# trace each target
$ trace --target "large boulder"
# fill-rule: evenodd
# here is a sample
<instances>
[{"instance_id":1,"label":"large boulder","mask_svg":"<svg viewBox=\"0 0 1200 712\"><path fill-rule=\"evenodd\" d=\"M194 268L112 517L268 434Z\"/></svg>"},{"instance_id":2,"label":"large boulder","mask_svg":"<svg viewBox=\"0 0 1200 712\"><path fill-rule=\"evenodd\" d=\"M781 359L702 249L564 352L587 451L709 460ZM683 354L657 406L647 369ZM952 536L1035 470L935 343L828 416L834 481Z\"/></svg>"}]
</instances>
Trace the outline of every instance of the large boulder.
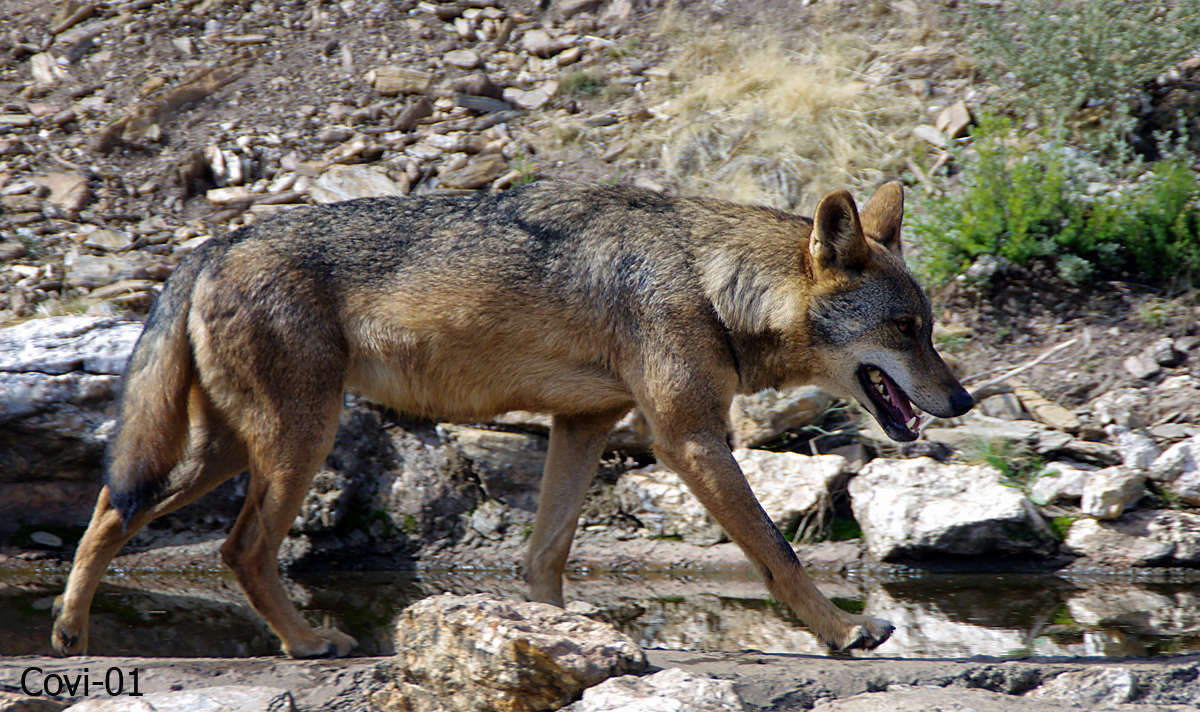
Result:
<instances>
[{"instance_id":1,"label":"large boulder","mask_svg":"<svg viewBox=\"0 0 1200 712\"><path fill-rule=\"evenodd\" d=\"M555 709L577 700L584 690L613 676L643 671L648 663L637 643L608 624L546 604L494 599L485 594L462 596L445 594L418 601L397 618L395 634L395 662L390 665L395 682L371 697L374 706L386 710L432 711L451 709L463 712L501 710L520 712Z\"/></svg>"},{"instance_id":2,"label":"large boulder","mask_svg":"<svg viewBox=\"0 0 1200 712\"><path fill-rule=\"evenodd\" d=\"M949 554L969 556L987 554L1045 555L1054 549L1055 539L1033 505L1019 490L1001 483L1001 473L993 467L980 465L942 464L928 457L908 460L878 459L870 462L849 482L852 510L862 529L868 552L881 561Z\"/></svg>"},{"instance_id":3,"label":"large boulder","mask_svg":"<svg viewBox=\"0 0 1200 712\"><path fill-rule=\"evenodd\" d=\"M805 518L817 515L830 506L830 497L849 476L847 460L839 455L808 456L798 453L740 449L733 453L748 482L767 514L782 531L794 531ZM659 464L624 473L618 481L614 493L623 511L641 522L652 536L679 537L697 544L712 544L722 539L723 533L701 504L673 471Z\"/></svg>"},{"instance_id":4,"label":"large boulder","mask_svg":"<svg viewBox=\"0 0 1200 712\"><path fill-rule=\"evenodd\" d=\"M59 317L31 321L0 330L0 534L11 534L24 524L71 526L85 523L95 502L104 450L114 422L120 375L142 327L139 323L98 317Z\"/></svg>"}]
</instances>

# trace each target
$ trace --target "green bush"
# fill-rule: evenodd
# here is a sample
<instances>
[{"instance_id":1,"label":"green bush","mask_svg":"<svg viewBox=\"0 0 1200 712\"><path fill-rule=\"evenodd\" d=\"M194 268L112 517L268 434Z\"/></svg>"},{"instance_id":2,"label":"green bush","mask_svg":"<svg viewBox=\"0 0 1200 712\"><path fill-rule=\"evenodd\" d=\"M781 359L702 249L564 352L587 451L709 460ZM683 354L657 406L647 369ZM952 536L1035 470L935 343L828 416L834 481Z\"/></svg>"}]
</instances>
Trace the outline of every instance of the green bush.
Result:
<instances>
[{"instance_id":1,"label":"green bush","mask_svg":"<svg viewBox=\"0 0 1200 712\"><path fill-rule=\"evenodd\" d=\"M994 254L1022 266L1037 258L1054 258L1061 277L1076 284L1096 274L1156 282L1173 279L1195 282L1200 278L1200 183L1182 156L1153 163L1131 182L1125 182L1060 141L1034 144L1019 139L1007 119L985 116L976 128L972 147L958 154L963 186L945 198L920 200L911 223L913 236L919 246L917 266L932 282L942 282L960 273L979 255Z\"/></svg>"}]
</instances>

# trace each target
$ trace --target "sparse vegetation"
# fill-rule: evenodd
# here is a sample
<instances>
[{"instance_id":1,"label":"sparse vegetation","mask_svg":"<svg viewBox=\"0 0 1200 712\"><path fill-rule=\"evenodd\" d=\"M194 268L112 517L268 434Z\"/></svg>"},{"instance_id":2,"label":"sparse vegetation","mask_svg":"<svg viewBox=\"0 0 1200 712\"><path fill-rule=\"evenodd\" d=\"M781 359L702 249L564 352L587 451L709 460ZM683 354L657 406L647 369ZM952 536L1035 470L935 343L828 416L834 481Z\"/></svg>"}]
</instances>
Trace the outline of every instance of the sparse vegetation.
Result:
<instances>
[{"instance_id":1,"label":"sparse vegetation","mask_svg":"<svg viewBox=\"0 0 1200 712\"><path fill-rule=\"evenodd\" d=\"M583 96L594 96L600 94L605 88L607 84L604 79L591 72L584 70L578 70L566 74L561 81L560 91L568 95Z\"/></svg>"},{"instance_id":2,"label":"sparse vegetation","mask_svg":"<svg viewBox=\"0 0 1200 712\"><path fill-rule=\"evenodd\" d=\"M899 171L904 156L917 149L910 131L921 109L915 96L889 85L874 86L862 77L871 54L854 42L834 37L826 38L817 46L795 48L767 41L760 35L697 33L679 33L683 46L672 64L673 82L660 90L669 99L655 109L662 118L650 140L660 146L664 173L695 192L801 211L810 210L823 193L834 188L868 187Z\"/></svg>"},{"instance_id":3,"label":"sparse vegetation","mask_svg":"<svg viewBox=\"0 0 1200 712\"><path fill-rule=\"evenodd\" d=\"M1017 115L1035 118L1056 137L1063 137L1072 127L1096 149L1121 151L1122 135L1130 126L1133 95L1139 86L1195 52L1200 34L1200 4L1191 0L1114 3L1106 0L1071 0L1049 3L1039 0L1015 0L1001 4L974 0L967 6L980 31L970 34L971 53L990 76L1001 79L1006 90L1004 101Z\"/></svg>"},{"instance_id":4,"label":"sparse vegetation","mask_svg":"<svg viewBox=\"0 0 1200 712\"><path fill-rule=\"evenodd\" d=\"M1035 480L1046 472L1043 460L1026 449L1010 441L1004 440L985 440L980 442L966 453L967 460L972 463L990 465L1001 472L1001 484L1021 490L1027 493Z\"/></svg>"}]
</instances>

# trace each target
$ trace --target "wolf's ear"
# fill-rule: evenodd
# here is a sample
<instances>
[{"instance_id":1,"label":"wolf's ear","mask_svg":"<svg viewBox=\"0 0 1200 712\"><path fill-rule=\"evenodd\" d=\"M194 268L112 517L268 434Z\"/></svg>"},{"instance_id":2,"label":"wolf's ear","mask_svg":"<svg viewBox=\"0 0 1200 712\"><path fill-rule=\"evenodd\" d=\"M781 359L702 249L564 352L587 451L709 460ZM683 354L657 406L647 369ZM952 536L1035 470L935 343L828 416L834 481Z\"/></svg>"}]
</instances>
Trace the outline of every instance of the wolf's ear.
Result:
<instances>
[{"instance_id":1,"label":"wolf's ear","mask_svg":"<svg viewBox=\"0 0 1200 712\"><path fill-rule=\"evenodd\" d=\"M864 206L861 212L861 221L866 235L880 243L897 256L901 255L901 227L904 205L903 185L897 181L892 181L880 187Z\"/></svg>"},{"instance_id":2,"label":"wolf's ear","mask_svg":"<svg viewBox=\"0 0 1200 712\"><path fill-rule=\"evenodd\" d=\"M845 269L854 269L862 267L868 259L869 253L856 205L850 193L844 190L828 193L819 203L814 218L814 225L809 242L809 250L815 264L824 269L840 268Z\"/></svg>"}]
</instances>

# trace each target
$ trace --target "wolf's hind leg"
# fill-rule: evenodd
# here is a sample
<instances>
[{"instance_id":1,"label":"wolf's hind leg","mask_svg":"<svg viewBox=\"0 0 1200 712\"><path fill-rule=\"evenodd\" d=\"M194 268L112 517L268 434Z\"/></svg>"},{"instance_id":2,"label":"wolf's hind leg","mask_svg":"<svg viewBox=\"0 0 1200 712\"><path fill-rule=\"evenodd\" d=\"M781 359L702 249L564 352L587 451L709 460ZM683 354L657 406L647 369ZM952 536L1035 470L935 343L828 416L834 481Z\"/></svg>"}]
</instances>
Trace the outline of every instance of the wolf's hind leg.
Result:
<instances>
[{"instance_id":1,"label":"wolf's hind leg","mask_svg":"<svg viewBox=\"0 0 1200 712\"><path fill-rule=\"evenodd\" d=\"M286 415L276 414L263 420L278 420L262 430L255 440L251 454L251 478L245 502L236 522L220 551L223 560L233 571L251 604L281 640L283 652L292 657L344 656L357 644L353 638L335 629L317 630L310 626L288 598L279 576L277 558L278 548L299 512L313 476L332 446L342 402L339 383L321 398L306 399L304 407L289 408Z\"/></svg>"},{"instance_id":2,"label":"wolf's hind leg","mask_svg":"<svg viewBox=\"0 0 1200 712\"><path fill-rule=\"evenodd\" d=\"M598 462L613 426L626 410L594 415L554 416L547 457L540 488L537 514L525 562L525 572L531 599L562 606L562 575L586 492L595 474Z\"/></svg>"},{"instance_id":3,"label":"wolf's hind leg","mask_svg":"<svg viewBox=\"0 0 1200 712\"><path fill-rule=\"evenodd\" d=\"M194 386L189 393L189 415L188 444L183 457L169 475L163 489L148 507L133 513L127 525L111 502L107 485L101 489L89 526L79 542L65 591L55 602L55 620L51 640L54 650L62 656L87 653L89 613L92 600L108 565L122 547L142 526L156 518L184 506L244 469L247 463L244 449L229 429L212 410L199 388Z\"/></svg>"}]
</instances>

